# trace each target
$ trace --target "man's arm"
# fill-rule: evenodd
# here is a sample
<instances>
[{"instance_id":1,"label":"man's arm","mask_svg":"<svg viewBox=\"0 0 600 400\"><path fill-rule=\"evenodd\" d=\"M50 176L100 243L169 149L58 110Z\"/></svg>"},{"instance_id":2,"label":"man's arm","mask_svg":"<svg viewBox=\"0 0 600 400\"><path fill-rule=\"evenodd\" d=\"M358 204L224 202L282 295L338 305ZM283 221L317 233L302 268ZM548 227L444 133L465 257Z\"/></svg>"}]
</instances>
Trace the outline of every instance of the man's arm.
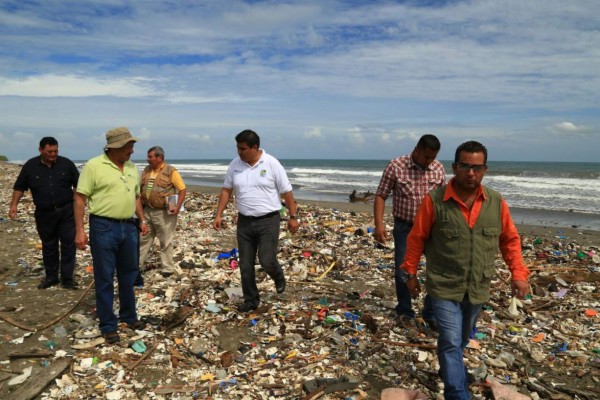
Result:
<instances>
[{"instance_id":1,"label":"man's arm","mask_svg":"<svg viewBox=\"0 0 600 400\"><path fill-rule=\"evenodd\" d=\"M384 244L386 243L387 237L384 221L385 199L381 195L377 194L374 200L374 219L375 227L374 236L375 240Z\"/></svg>"},{"instance_id":2,"label":"man's arm","mask_svg":"<svg viewBox=\"0 0 600 400\"><path fill-rule=\"evenodd\" d=\"M507 203L503 198L501 206L501 215L502 231L499 238L500 248L503 258L511 272L512 278L512 285L513 295L522 298L531 293L528 277L530 272L523 262L520 238L512 220Z\"/></svg>"},{"instance_id":3,"label":"man's arm","mask_svg":"<svg viewBox=\"0 0 600 400\"><path fill-rule=\"evenodd\" d=\"M299 226L299 222L297 218L297 209L295 201L292 190L283 194L282 197L285 202L289 212L290 217L288 223L288 229L293 233L297 232Z\"/></svg>"},{"instance_id":4,"label":"man's arm","mask_svg":"<svg viewBox=\"0 0 600 400\"><path fill-rule=\"evenodd\" d=\"M87 196L77 192L74 192L74 214L76 234L75 240L75 244L78 249L83 250L85 249L88 242L88 239L84 229L84 219L85 207L87 199Z\"/></svg>"},{"instance_id":5,"label":"man's arm","mask_svg":"<svg viewBox=\"0 0 600 400\"><path fill-rule=\"evenodd\" d=\"M175 207L175 209L171 210L170 209L171 214L178 215L184 202L187 191L185 188L184 188L177 193L178 197L178 201Z\"/></svg>"},{"instance_id":6,"label":"man's arm","mask_svg":"<svg viewBox=\"0 0 600 400\"><path fill-rule=\"evenodd\" d=\"M140 226L141 234L145 235L149 232L149 228L146 220L144 215L142 202L141 200L141 196L137 196L135 202L135 213L138 218L140 222Z\"/></svg>"},{"instance_id":7,"label":"man's arm","mask_svg":"<svg viewBox=\"0 0 600 400\"><path fill-rule=\"evenodd\" d=\"M232 188L228 188L222 187L219 197L216 215L213 221L213 226L216 230L220 230L222 221L221 220L223 212L227 206L231 197L233 190Z\"/></svg>"},{"instance_id":8,"label":"man's arm","mask_svg":"<svg viewBox=\"0 0 600 400\"><path fill-rule=\"evenodd\" d=\"M23 191L18 190L14 190L13 193L10 207L9 212L9 217L13 220L16 216L17 212L18 204L24 193Z\"/></svg>"}]
</instances>

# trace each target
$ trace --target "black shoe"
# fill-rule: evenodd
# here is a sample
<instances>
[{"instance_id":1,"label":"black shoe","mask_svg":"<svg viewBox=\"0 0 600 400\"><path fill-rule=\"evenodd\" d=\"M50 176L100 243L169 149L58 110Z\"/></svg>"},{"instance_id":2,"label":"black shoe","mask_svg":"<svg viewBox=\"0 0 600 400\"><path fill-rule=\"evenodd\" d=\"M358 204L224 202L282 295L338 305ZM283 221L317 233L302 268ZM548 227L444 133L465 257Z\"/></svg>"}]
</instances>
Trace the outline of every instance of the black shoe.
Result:
<instances>
[{"instance_id":1,"label":"black shoe","mask_svg":"<svg viewBox=\"0 0 600 400\"><path fill-rule=\"evenodd\" d=\"M69 281L63 281L62 284L63 289L76 290L78 289L78 285L73 281L71 280L67 280Z\"/></svg>"},{"instance_id":2,"label":"black shoe","mask_svg":"<svg viewBox=\"0 0 600 400\"><path fill-rule=\"evenodd\" d=\"M57 279L45 279L36 287L39 289L45 289L59 284L59 280Z\"/></svg>"},{"instance_id":3,"label":"black shoe","mask_svg":"<svg viewBox=\"0 0 600 400\"><path fill-rule=\"evenodd\" d=\"M414 317L412 317L404 314L402 315L397 315L395 321L397 326L401 328L411 329L416 327Z\"/></svg>"},{"instance_id":4,"label":"black shoe","mask_svg":"<svg viewBox=\"0 0 600 400\"><path fill-rule=\"evenodd\" d=\"M258 308L258 306L252 303L245 302L243 303L237 307L237 310L240 312L246 313L247 312L252 311Z\"/></svg>"},{"instance_id":5,"label":"black shoe","mask_svg":"<svg viewBox=\"0 0 600 400\"><path fill-rule=\"evenodd\" d=\"M113 332L110 332L102 334L102 336L107 344L114 344L120 342L120 337L117 331Z\"/></svg>"},{"instance_id":6,"label":"black shoe","mask_svg":"<svg viewBox=\"0 0 600 400\"><path fill-rule=\"evenodd\" d=\"M281 294L285 291L286 285L285 277L282 277L281 279L275 282L276 290L277 294Z\"/></svg>"},{"instance_id":7,"label":"black shoe","mask_svg":"<svg viewBox=\"0 0 600 400\"><path fill-rule=\"evenodd\" d=\"M432 331L437 332L438 332L438 325L435 319L431 319L429 320L425 320L425 322L429 327Z\"/></svg>"},{"instance_id":8,"label":"black shoe","mask_svg":"<svg viewBox=\"0 0 600 400\"><path fill-rule=\"evenodd\" d=\"M144 286L144 281L143 276L141 272L139 272L134 282L134 288L143 288Z\"/></svg>"},{"instance_id":9,"label":"black shoe","mask_svg":"<svg viewBox=\"0 0 600 400\"><path fill-rule=\"evenodd\" d=\"M142 330L146 327L146 323L142 321L138 320L137 321L130 323L126 323L127 327L133 330Z\"/></svg>"}]
</instances>

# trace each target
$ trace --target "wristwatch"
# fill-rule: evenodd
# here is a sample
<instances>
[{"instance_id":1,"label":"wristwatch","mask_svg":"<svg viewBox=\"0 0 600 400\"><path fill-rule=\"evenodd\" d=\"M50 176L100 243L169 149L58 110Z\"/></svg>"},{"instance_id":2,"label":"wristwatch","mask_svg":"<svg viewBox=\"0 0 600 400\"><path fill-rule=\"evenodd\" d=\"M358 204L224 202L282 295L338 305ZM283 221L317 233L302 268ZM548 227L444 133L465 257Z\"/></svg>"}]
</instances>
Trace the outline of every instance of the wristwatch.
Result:
<instances>
[{"instance_id":1,"label":"wristwatch","mask_svg":"<svg viewBox=\"0 0 600 400\"><path fill-rule=\"evenodd\" d=\"M406 272L406 270L402 269L400 269L400 276L401 280L405 283L410 279L412 279L416 278L416 274L411 274Z\"/></svg>"}]
</instances>

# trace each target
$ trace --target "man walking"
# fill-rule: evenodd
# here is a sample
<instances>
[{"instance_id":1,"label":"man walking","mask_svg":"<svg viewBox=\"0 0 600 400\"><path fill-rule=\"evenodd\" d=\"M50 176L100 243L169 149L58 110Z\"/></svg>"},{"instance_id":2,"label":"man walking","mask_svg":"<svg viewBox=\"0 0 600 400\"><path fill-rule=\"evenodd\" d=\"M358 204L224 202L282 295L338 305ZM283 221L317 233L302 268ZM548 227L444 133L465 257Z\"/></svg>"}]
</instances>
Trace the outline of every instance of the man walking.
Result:
<instances>
[{"instance_id":1,"label":"man walking","mask_svg":"<svg viewBox=\"0 0 600 400\"><path fill-rule=\"evenodd\" d=\"M42 253L45 272L45 277L38 286L38 289L45 289L62 282L62 287L69 289L77 289L76 283L73 278L76 251L75 242L75 223L73 213L73 193L78 181L79 173L73 162L66 158L58 155L58 141L52 137L43 137L39 144L39 156L32 158L25 163L20 172L15 183L9 213L11 219L16 218L18 204L25 191L30 189L36 209L34 215L36 226L42 245Z\"/></svg>"},{"instance_id":2,"label":"man walking","mask_svg":"<svg viewBox=\"0 0 600 400\"><path fill-rule=\"evenodd\" d=\"M137 319L134 288L134 281L139 271L139 229L143 236L149 231L144 216L140 197L139 174L136 166L130 159L135 143L139 140L132 136L128 128L120 127L108 131L106 135L107 142L103 154L88 161L82 171L75 196L76 245L80 249L85 249L88 239L84 229L84 216L86 201L89 209L89 237L93 263L96 299L96 308L100 330L107 343L112 344L121 341L117 330L117 318L113 311L115 272L118 280L119 306L119 320L132 329L143 329L144 324ZM138 231L138 219L133 218L134 213L140 220Z\"/></svg>"},{"instance_id":3,"label":"man walking","mask_svg":"<svg viewBox=\"0 0 600 400\"><path fill-rule=\"evenodd\" d=\"M409 325L415 317L415 313L412 309L411 297L406 287L406 277L398 267L402 264L406 250L406 239L413 225L414 217L423 199L428 192L441 186L445 183L445 171L443 165L435 159L441 147L438 137L427 133L421 137L411 154L399 157L391 161L384 171L374 200L375 240L385 244L387 237L383 218L386 200L393 191L393 206L394 226L393 231L395 259L395 270L394 274L397 299L398 303L396 309L397 320L400 325ZM435 320L431 311L430 299L426 296L423 312L423 319L432 329L436 329Z\"/></svg>"},{"instance_id":4,"label":"man walking","mask_svg":"<svg viewBox=\"0 0 600 400\"><path fill-rule=\"evenodd\" d=\"M173 238L177 223L177 217L186 196L186 187L178 171L170 165L164 162L165 154L163 148L159 146L154 146L148 150L147 155L148 166L144 169L141 179L141 198L144 212L144 216L149 228L149 234L142 237L140 253L140 270L142 270L155 237L159 239L161 249L160 254L162 268L172 273L175 269L173 258ZM143 284L143 280L138 278L137 284ZM176 195L176 201L169 202L170 197L174 199Z\"/></svg>"},{"instance_id":5,"label":"man walking","mask_svg":"<svg viewBox=\"0 0 600 400\"><path fill-rule=\"evenodd\" d=\"M402 268L408 276L407 286L412 296L417 296L420 291L420 285L415 275L420 257L423 253L427 256L426 277L426 289L431 298L432 307L438 326L439 332L437 349L441 376L444 382L444 395L446 399L470 399L463 360L463 351L467 344L483 304L490 299L490 282L496 271L495 257L499 248L512 276L512 293L520 299L531 292L527 281L529 272L523 263L519 236L511 218L507 203L499 193L480 184L487 169L487 149L480 142L468 141L457 148L452 166L454 177L447 185L433 191L425 198L415 218L414 226L408 237L408 248Z\"/></svg>"},{"instance_id":6,"label":"man walking","mask_svg":"<svg viewBox=\"0 0 600 400\"><path fill-rule=\"evenodd\" d=\"M238 155L229 165L223 187L220 193L216 215L213 224L214 229L221 230L222 214L234 192L238 210L237 237L240 259L239 263L244 301L237 309L241 312L248 312L257 308L261 302L255 278L255 261L257 253L261 266L274 282L277 293L284 293L286 284L282 268L277 259L277 251L280 227L280 219L281 197L289 211L288 229L294 234L299 228L296 211L296 205L289 180L285 171L280 162L260 147L260 139L257 133L251 130L244 130L235 137Z\"/></svg>"}]
</instances>

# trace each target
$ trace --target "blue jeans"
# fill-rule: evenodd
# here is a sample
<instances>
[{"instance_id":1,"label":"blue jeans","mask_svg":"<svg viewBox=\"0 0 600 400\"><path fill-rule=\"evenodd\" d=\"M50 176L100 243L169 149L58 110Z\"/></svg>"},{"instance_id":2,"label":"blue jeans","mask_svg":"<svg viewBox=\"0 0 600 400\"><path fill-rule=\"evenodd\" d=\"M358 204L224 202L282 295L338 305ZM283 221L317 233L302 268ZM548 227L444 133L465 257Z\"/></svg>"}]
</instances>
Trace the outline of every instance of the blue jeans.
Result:
<instances>
[{"instance_id":1,"label":"blue jeans","mask_svg":"<svg viewBox=\"0 0 600 400\"><path fill-rule=\"evenodd\" d=\"M113 311L114 293L114 275L117 275L119 302L119 321L131 324L137 320L134 287L134 283L139 271L139 232L137 226L129 222L114 222L90 216L90 227L89 232L94 274L96 299L96 310L99 321L100 330L103 334L117 331L118 320Z\"/></svg>"},{"instance_id":2,"label":"blue jeans","mask_svg":"<svg viewBox=\"0 0 600 400\"><path fill-rule=\"evenodd\" d=\"M466 294L462 302L431 298L432 305L439 332L437 350L440 367L440 374L444 383L444 393L445 399L470 399L467 383L466 374L463 358L463 351L469 342L469 339L483 304L471 304Z\"/></svg>"},{"instance_id":3,"label":"blue jeans","mask_svg":"<svg viewBox=\"0 0 600 400\"><path fill-rule=\"evenodd\" d=\"M255 263L257 252L260 265L263 269L275 282L279 282L284 276L282 268L277 259L277 253L281 218L278 212L271 216L258 219L250 217L246 217L240 214L237 226L237 237L239 249L239 266L241 275L242 287L244 298L244 302L258 306L260 302L259 292L256 284L255 273Z\"/></svg>"},{"instance_id":4,"label":"blue jeans","mask_svg":"<svg viewBox=\"0 0 600 400\"><path fill-rule=\"evenodd\" d=\"M412 302L410 294L406 285L402 278L398 267L403 263L406 251L407 243L407 238L413 225L412 223L407 223L395 218L393 231L395 255L395 273L394 273L396 292L398 303L395 310L398 317L403 315L414 318L416 313L412 310ZM426 295L424 300L423 317L426 321L435 319L432 311L430 295Z\"/></svg>"}]
</instances>

